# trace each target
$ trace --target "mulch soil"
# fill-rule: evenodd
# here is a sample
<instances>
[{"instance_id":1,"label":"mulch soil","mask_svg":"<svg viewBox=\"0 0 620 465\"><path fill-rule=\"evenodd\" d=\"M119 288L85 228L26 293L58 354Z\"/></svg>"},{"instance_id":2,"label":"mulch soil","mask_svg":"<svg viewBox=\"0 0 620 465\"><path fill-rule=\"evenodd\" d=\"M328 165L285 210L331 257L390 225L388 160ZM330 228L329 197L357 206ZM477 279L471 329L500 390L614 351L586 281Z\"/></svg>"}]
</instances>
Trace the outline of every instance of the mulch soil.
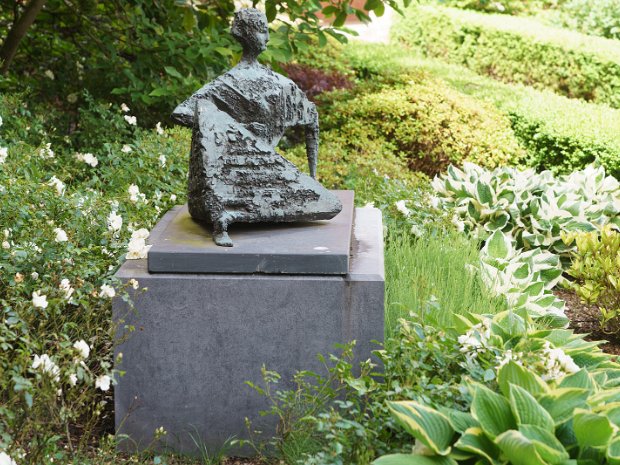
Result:
<instances>
[{"instance_id":1,"label":"mulch soil","mask_svg":"<svg viewBox=\"0 0 620 465\"><path fill-rule=\"evenodd\" d=\"M591 341L608 341L600 347L606 352L615 355L620 355L620 336L605 333L601 328L599 322L599 318L600 312L596 306L584 304L576 294L570 290L557 290L553 293L559 298L566 302L566 314L570 321L569 328L573 329L575 332L588 335L585 339Z\"/></svg>"}]
</instances>

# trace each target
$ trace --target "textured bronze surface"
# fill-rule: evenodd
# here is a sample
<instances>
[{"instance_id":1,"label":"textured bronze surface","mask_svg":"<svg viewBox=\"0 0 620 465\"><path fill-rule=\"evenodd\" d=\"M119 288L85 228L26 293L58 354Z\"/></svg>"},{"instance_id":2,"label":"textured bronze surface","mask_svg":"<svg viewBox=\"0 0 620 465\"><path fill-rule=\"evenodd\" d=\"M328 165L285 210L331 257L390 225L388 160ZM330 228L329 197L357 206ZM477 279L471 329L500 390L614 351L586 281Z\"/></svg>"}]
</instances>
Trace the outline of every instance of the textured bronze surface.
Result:
<instances>
[{"instance_id":1,"label":"textured bronze surface","mask_svg":"<svg viewBox=\"0 0 620 465\"><path fill-rule=\"evenodd\" d=\"M193 128L188 185L188 205L190 214L195 220L212 225L214 242L222 246L233 246L227 231L230 223L277 222L289 222L331 219L342 210L342 205L339 199L315 180L319 141L318 115L315 106L293 82L259 63L256 58L265 48L269 37L266 16L258 10L249 8L237 11L232 27L232 34L243 46L243 56L239 64L226 73L204 86L176 108L172 115L174 122ZM275 150L286 129L295 126L304 126L306 134L306 145L310 176L304 174Z\"/></svg>"}]
</instances>

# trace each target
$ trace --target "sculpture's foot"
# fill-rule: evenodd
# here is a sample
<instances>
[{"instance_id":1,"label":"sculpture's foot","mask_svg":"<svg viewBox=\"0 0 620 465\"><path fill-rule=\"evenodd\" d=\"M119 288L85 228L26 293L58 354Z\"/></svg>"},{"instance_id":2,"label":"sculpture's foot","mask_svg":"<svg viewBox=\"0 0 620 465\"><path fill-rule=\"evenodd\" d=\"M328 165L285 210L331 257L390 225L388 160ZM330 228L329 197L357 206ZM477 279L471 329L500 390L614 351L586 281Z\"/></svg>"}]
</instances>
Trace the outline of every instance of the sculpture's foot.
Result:
<instances>
[{"instance_id":1,"label":"sculpture's foot","mask_svg":"<svg viewBox=\"0 0 620 465\"><path fill-rule=\"evenodd\" d=\"M219 246L228 247L233 247L233 243L227 232L223 231L225 232L215 233L214 234L213 238L215 243Z\"/></svg>"},{"instance_id":2,"label":"sculpture's foot","mask_svg":"<svg viewBox=\"0 0 620 465\"><path fill-rule=\"evenodd\" d=\"M214 222L213 229L213 237L214 241L218 246L229 247L233 247L233 243L227 232L228 225L231 223L232 219L231 215L228 213L222 213Z\"/></svg>"}]
</instances>

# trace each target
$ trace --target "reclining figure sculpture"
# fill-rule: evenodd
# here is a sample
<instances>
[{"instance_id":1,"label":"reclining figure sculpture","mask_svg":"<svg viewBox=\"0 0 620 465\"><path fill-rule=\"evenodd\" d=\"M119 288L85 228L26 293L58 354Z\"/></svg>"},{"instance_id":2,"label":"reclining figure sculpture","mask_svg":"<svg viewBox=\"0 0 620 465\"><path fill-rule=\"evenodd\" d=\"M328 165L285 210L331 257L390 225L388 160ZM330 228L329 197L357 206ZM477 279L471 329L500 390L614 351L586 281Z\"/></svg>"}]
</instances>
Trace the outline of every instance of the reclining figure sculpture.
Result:
<instances>
[{"instance_id":1,"label":"reclining figure sculpture","mask_svg":"<svg viewBox=\"0 0 620 465\"><path fill-rule=\"evenodd\" d=\"M236 12L231 32L243 49L242 58L237 66L201 88L175 109L171 117L176 123L193 128L188 184L188 206L190 214L196 221L212 224L214 242L218 245L231 247L233 243L228 234L228 226L233 223L272 222L288 222L331 219L341 211L342 205L338 198L316 181L319 135L318 115L315 106L292 81L259 63L256 58L265 49L269 36L267 20L263 13L253 7ZM294 165L274 150L286 129L295 126L305 127L307 154L310 176L302 173Z\"/></svg>"}]
</instances>

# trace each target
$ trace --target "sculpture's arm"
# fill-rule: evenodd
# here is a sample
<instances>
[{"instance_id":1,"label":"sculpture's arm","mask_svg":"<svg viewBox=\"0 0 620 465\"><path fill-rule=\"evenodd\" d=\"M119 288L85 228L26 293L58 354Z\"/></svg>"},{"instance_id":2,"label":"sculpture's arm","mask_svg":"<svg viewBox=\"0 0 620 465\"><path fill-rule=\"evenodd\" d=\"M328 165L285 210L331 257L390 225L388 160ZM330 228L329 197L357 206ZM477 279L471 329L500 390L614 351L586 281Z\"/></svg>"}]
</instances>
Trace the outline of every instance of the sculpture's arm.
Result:
<instances>
[{"instance_id":1,"label":"sculpture's arm","mask_svg":"<svg viewBox=\"0 0 620 465\"><path fill-rule=\"evenodd\" d=\"M305 127L306 139L306 150L310 174L313 179L316 178L316 173L318 157L319 139L319 129L318 114L315 106L312 102L308 102L310 106L307 112L309 119Z\"/></svg>"},{"instance_id":2,"label":"sculpture's arm","mask_svg":"<svg viewBox=\"0 0 620 465\"><path fill-rule=\"evenodd\" d=\"M177 124L192 128L194 124L194 119L197 102L201 99L209 98L213 90L212 85L211 84L207 84L200 89L183 102L177 106L171 115L171 119Z\"/></svg>"}]
</instances>

